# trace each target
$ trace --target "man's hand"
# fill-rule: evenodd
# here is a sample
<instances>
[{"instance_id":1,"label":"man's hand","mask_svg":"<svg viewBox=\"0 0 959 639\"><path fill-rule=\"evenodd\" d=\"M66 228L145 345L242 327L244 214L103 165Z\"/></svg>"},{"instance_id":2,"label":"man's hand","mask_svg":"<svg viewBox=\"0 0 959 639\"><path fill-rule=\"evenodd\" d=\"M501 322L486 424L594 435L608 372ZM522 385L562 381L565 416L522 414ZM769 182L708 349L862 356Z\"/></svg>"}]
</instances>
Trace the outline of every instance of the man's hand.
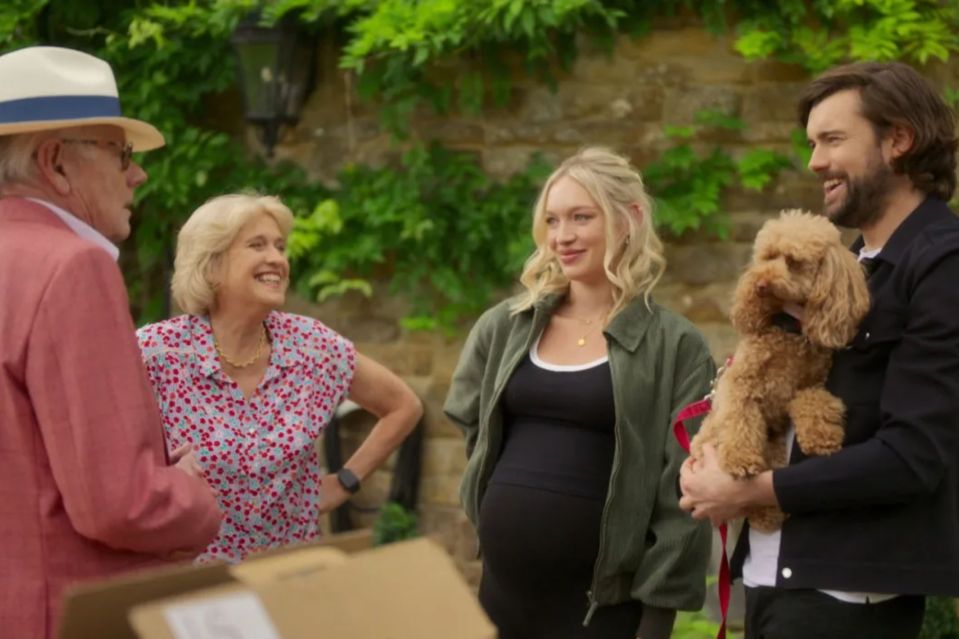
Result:
<instances>
[{"instance_id":1,"label":"man's hand","mask_svg":"<svg viewBox=\"0 0 959 639\"><path fill-rule=\"evenodd\" d=\"M187 443L179 447L172 452L170 457L172 464L190 476L197 477L203 477L203 470L196 458L196 454L191 443Z\"/></svg>"},{"instance_id":2,"label":"man's hand","mask_svg":"<svg viewBox=\"0 0 959 639\"><path fill-rule=\"evenodd\" d=\"M167 561L178 563L192 561L198 556L198 553L194 551L174 551L166 557Z\"/></svg>"},{"instance_id":3,"label":"man's hand","mask_svg":"<svg viewBox=\"0 0 959 639\"><path fill-rule=\"evenodd\" d=\"M322 476L321 483L318 507L321 514L327 513L334 510L350 499L351 495L340 483L335 473L330 473Z\"/></svg>"},{"instance_id":4,"label":"man's hand","mask_svg":"<svg viewBox=\"0 0 959 639\"><path fill-rule=\"evenodd\" d=\"M737 480L720 468L717 452L713 446L706 444L703 448L703 455L701 459L687 458L680 471L680 485L683 495L679 502L680 507L690 513L696 519L709 519L715 527L727 521L744 516L746 510L751 506L770 505L777 505L775 495L772 488L772 474L769 470L753 478Z\"/></svg>"}]
</instances>

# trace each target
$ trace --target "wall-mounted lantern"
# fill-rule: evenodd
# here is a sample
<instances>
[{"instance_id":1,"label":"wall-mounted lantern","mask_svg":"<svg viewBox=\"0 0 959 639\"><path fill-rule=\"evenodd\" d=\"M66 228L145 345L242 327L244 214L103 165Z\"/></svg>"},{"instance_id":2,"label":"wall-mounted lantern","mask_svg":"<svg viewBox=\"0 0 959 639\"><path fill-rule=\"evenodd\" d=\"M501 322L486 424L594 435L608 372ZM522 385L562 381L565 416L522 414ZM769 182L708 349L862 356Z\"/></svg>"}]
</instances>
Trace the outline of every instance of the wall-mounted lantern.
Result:
<instances>
[{"instance_id":1,"label":"wall-mounted lantern","mask_svg":"<svg viewBox=\"0 0 959 639\"><path fill-rule=\"evenodd\" d=\"M272 157L274 147L279 138L281 127L296 124L300 111L313 87L316 51L315 37L303 30L294 17L285 17L272 26L262 26L259 14L252 14L238 24L230 40L236 54L240 87L244 102L246 120L259 126L267 157Z\"/></svg>"}]
</instances>

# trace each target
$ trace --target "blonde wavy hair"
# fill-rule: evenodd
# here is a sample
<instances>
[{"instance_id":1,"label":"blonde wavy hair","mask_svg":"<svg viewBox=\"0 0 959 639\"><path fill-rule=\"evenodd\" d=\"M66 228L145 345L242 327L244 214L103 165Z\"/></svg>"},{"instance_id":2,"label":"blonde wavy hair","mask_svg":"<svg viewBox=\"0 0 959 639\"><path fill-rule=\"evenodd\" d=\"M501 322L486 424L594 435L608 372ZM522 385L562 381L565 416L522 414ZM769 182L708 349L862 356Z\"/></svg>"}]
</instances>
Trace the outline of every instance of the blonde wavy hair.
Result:
<instances>
[{"instance_id":1,"label":"blonde wavy hair","mask_svg":"<svg viewBox=\"0 0 959 639\"><path fill-rule=\"evenodd\" d=\"M526 290L511 307L511 312L515 314L529 308L549 294L566 292L569 285L556 256L547 244L546 205L550 189L559 179L569 176L587 191L603 213L606 224L606 250L604 261L606 276L613 288L613 304L609 317L613 317L637 296L641 294L649 307L651 292L661 277L665 267L662 242L656 234L652 219L653 201L646 191L641 175L626 158L603 147L587 147L565 160L548 179L541 191L534 208L532 234L537 248L527 260L520 281ZM642 215L635 215L634 207L638 207Z\"/></svg>"},{"instance_id":2,"label":"blonde wavy hair","mask_svg":"<svg viewBox=\"0 0 959 639\"><path fill-rule=\"evenodd\" d=\"M179 232L171 286L172 297L182 310L192 315L207 315L215 305L217 285L216 271L221 259L243 227L259 214L266 214L275 220L285 238L293 227L293 214L277 197L260 195L255 193L241 193L219 196L211 199L195 210Z\"/></svg>"}]
</instances>

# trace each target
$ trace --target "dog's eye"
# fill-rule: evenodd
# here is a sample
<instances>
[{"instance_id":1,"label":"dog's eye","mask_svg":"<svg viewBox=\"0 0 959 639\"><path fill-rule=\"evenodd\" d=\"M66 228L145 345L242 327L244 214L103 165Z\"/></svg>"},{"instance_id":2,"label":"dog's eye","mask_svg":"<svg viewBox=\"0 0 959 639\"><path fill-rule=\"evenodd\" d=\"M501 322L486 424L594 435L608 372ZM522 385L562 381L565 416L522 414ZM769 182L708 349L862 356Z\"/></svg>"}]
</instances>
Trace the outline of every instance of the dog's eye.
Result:
<instances>
[{"instance_id":1,"label":"dog's eye","mask_svg":"<svg viewBox=\"0 0 959 639\"><path fill-rule=\"evenodd\" d=\"M789 256L785 256L785 261L787 266L790 270L794 270L800 267L801 263L800 261L793 258Z\"/></svg>"}]
</instances>

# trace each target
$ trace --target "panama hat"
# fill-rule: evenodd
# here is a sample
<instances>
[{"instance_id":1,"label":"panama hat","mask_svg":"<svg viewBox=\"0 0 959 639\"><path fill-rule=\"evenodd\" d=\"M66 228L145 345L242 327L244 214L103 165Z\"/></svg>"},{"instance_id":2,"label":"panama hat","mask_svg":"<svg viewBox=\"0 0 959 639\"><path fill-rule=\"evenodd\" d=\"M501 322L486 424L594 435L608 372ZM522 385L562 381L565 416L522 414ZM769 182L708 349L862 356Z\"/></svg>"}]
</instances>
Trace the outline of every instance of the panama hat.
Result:
<instances>
[{"instance_id":1,"label":"panama hat","mask_svg":"<svg viewBox=\"0 0 959 639\"><path fill-rule=\"evenodd\" d=\"M164 137L154 126L142 121L122 116L116 83L112 70L108 63L89 54L66 48L37 46L20 49L0 56L0 136L87 125L110 124L122 128L126 134L126 139L135 151L145 151L164 146Z\"/></svg>"}]
</instances>

